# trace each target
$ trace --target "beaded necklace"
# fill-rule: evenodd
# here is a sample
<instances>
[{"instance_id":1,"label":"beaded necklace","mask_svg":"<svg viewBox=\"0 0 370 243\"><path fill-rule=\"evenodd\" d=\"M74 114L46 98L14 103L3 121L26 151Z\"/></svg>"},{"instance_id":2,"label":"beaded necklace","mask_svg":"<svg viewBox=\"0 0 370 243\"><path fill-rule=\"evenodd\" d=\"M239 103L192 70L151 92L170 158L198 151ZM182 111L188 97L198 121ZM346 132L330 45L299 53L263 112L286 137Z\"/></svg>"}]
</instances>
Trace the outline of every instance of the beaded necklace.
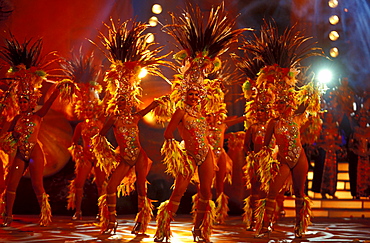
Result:
<instances>
[{"instance_id":1,"label":"beaded necklace","mask_svg":"<svg viewBox=\"0 0 370 243\"><path fill-rule=\"evenodd\" d=\"M123 112L122 114L120 113L118 114L118 118L122 123L126 125L130 125L133 124L133 119L134 119L131 113L129 112Z\"/></svg>"},{"instance_id":2,"label":"beaded necklace","mask_svg":"<svg viewBox=\"0 0 370 243\"><path fill-rule=\"evenodd\" d=\"M185 104L184 109L190 116L194 117L198 118L196 117L201 117L200 111L198 107L195 105L196 106L191 106L187 104Z\"/></svg>"}]
</instances>

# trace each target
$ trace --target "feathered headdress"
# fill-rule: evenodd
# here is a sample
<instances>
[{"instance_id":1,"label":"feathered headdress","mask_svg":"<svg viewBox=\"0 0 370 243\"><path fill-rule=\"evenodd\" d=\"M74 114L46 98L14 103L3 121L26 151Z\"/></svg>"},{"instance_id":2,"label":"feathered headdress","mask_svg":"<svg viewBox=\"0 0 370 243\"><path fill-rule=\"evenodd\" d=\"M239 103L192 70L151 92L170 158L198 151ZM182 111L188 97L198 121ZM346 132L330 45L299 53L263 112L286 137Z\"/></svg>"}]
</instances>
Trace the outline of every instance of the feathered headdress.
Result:
<instances>
[{"instance_id":1,"label":"feathered headdress","mask_svg":"<svg viewBox=\"0 0 370 243\"><path fill-rule=\"evenodd\" d=\"M128 105L136 107L140 103L141 89L140 85L141 79L139 75L144 68L149 74L159 76L166 80L159 67L162 65L169 66L173 65L168 61L163 59L169 55L159 55L163 48L159 46L155 47L156 43L148 43L148 34L143 33L151 26L148 24L132 20L128 20L122 23L118 22L116 25L111 18L111 26L105 25L109 31L107 36L100 32L100 40L107 51L103 51L110 62L111 66L104 79L107 83L108 92L112 96L123 96L128 97ZM115 106L114 99L107 108L109 109Z\"/></svg>"},{"instance_id":2,"label":"feathered headdress","mask_svg":"<svg viewBox=\"0 0 370 243\"><path fill-rule=\"evenodd\" d=\"M311 84L307 84L306 80L301 78L297 78L299 73L307 69L301 66L301 62L305 59L312 56L325 56L321 48L313 46L316 43L308 43L313 37L306 36L298 30L296 25L288 28L280 35L276 24L265 21L261 28L259 37L255 32L253 35L253 40L245 42L241 48L245 53L249 53L245 59L240 58L239 65L249 78L245 84L246 90L252 91L254 86L254 91L248 93L253 95L251 102L256 102L258 97L263 97L264 102L270 104L274 103L278 100L283 101L295 108L307 100L309 94L319 94L313 91L318 88ZM247 109L254 109L249 103ZM260 70L256 72L259 66Z\"/></svg>"},{"instance_id":3,"label":"feathered headdress","mask_svg":"<svg viewBox=\"0 0 370 243\"><path fill-rule=\"evenodd\" d=\"M178 82L174 85L175 89L172 96L183 96L189 88L196 88L204 91L204 85L213 85L211 80L206 80L207 76L218 71L221 67L221 61L219 57L229 49L231 44L237 41L240 34L247 29L234 29L236 18L230 17L224 9L224 4L212 8L206 20L198 5L195 9L189 4L185 10L179 16L171 12L172 24L164 25L163 30L170 35L173 36L178 43L181 50L174 55L174 59L181 65L178 69L179 74L177 78ZM181 97L173 97L177 100L181 100ZM207 21L205 27L203 23L205 20Z\"/></svg>"},{"instance_id":4,"label":"feathered headdress","mask_svg":"<svg viewBox=\"0 0 370 243\"><path fill-rule=\"evenodd\" d=\"M260 71L265 65L263 61L259 59L254 57L249 51L244 50L244 56L239 56L233 53L231 55L232 60L234 61L237 68L243 72L246 77L246 79L242 86L243 95L246 101L245 106L245 115L247 119L245 125L247 130L249 125L255 123L258 118L256 114L257 111L262 109L266 112L270 111L271 94L262 90L256 90L256 82L258 75ZM268 114L265 115L268 116Z\"/></svg>"},{"instance_id":5,"label":"feathered headdress","mask_svg":"<svg viewBox=\"0 0 370 243\"><path fill-rule=\"evenodd\" d=\"M101 111L100 107L101 103L99 95L102 90L102 86L98 83L98 79L100 75L100 72L94 64L94 59L93 54L84 56L80 48L79 55L73 54L70 60L66 60L61 65L65 74L67 75L68 79L73 81L76 85L76 87L72 101L73 101L74 111L79 119L85 118L87 108L88 109L93 109L94 114L99 114Z\"/></svg>"},{"instance_id":6,"label":"feathered headdress","mask_svg":"<svg viewBox=\"0 0 370 243\"><path fill-rule=\"evenodd\" d=\"M46 69L49 65L59 60L54 56L55 52L51 52L44 56L41 55L43 42L41 38L32 43L32 39L25 40L23 43L19 43L17 39L10 32L10 38L5 39L5 45L0 50L0 57L9 67L6 79L9 86L8 93L9 94L3 102L5 103L7 112L6 112L9 116L13 116L19 111L18 102L19 98L25 98L29 101L31 106L35 107L41 95L40 89L42 85L42 81L47 77Z\"/></svg>"}]
</instances>

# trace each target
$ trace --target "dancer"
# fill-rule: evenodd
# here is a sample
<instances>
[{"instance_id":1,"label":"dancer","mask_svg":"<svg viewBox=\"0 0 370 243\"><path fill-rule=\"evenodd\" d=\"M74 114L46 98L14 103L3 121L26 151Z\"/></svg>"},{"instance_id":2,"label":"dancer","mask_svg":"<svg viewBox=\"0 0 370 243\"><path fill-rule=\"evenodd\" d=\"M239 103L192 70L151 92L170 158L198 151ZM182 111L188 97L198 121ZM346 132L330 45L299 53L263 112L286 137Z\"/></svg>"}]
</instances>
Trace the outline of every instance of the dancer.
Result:
<instances>
[{"instance_id":1,"label":"dancer","mask_svg":"<svg viewBox=\"0 0 370 243\"><path fill-rule=\"evenodd\" d=\"M109 118L96 138L95 136L94 151L97 157L98 165L106 172L109 177L106 193L99 198L101 233L112 234L116 233L118 225L116 217L116 206L117 194L127 195L133 190L136 171L136 188L138 195L138 203L139 211L135 219L136 223L132 231L133 234L144 233L153 215L151 201L147 197L147 185L146 177L149 171L151 164L145 152L140 146L138 124L140 119L157 106L160 102L156 100L144 109L139 110L141 91L141 72L146 70L148 74L159 76L165 79L158 66L171 66L168 61L163 60L167 55L159 56L162 47L154 47L154 43L147 43L148 35L144 34L150 25L130 20L116 24L111 20L111 26L106 25L109 34L105 36L101 33L100 37L103 45L107 50L105 54L111 64L110 68L105 75L104 80L107 84L105 92L106 108L106 114ZM115 153L103 137L112 126L118 146Z\"/></svg>"},{"instance_id":2,"label":"dancer","mask_svg":"<svg viewBox=\"0 0 370 243\"><path fill-rule=\"evenodd\" d=\"M358 114L358 126L355 126L353 132L350 136L348 147L349 147L350 183L351 194L354 198L359 199L362 197L370 197L370 179L369 158L370 152L369 150L370 144L369 140L370 136L370 129L367 125L369 121L364 110L363 113Z\"/></svg>"},{"instance_id":3,"label":"dancer","mask_svg":"<svg viewBox=\"0 0 370 243\"><path fill-rule=\"evenodd\" d=\"M215 222L222 225L228 215L229 208L228 207L228 197L224 192L224 186L225 182L232 183L232 170L233 162L226 152L224 148L225 132L228 127L242 122L245 120L245 116L237 117L227 117L226 103L224 102L225 90L223 83L230 78L228 74L223 72L221 73L217 72L217 74L209 76L210 80L206 82L210 82L213 85L207 85L207 97L205 103L206 118L209 128L208 139L215 157L217 168L215 176L214 186L216 190L216 217ZM217 76L217 79L212 79L211 76ZM193 198L197 198L197 194L196 196Z\"/></svg>"},{"instance_id":4,"label":"dancer","mask_svg":"<svg viewBox=\"0 0 370 243\"><path fill-rule=\"evenodd\" d=\"M255 231L257 222L256 212L259 199L265 198L269 188L270 183L276 173L276 167L274 163L270 163L257 155L263 147L267 124L268 119L275 115L271 107L273 99L273 95L265 90L258 90L256 84L260 70L264 67L265 64L262 58L255 58L254 53L249 50L251 48L247 42L239 48L244 51L243 56L233 54L232 57L236 65L245 75L248 79L242 84L243 95L246 101L245 106L245 114L246 118L245 127L245 134L243 144L243 149L246 156L242 168L245 187L250 193L244 200L243 215L243 220L246 224L247 231ZM273 149L274 147L273 142L269 146Z\"/></svg>"},{"instance_id":5,"label":"dancer","mask_svg":"<svg viewBox=\"0 0 370 243\"><path fill-rule=\"evenodd\" d=\"M64 62L62 66L67 76L72 80L74 80L78 88L75 92L75 98L73 106L78 119L84 120L76 125L72 139L72 144L69 149L72 157L75 162L75 178L70 182L67 209L75 209L75 213L71 220L82 220L82 215L81 205L83 196L83 188L86 180L93 167L94 170L94 180L97 187L99 197L105 193L106 181L106 174L104 170L98 166L96 157L93 152L92 139L102 129L103 125L102 117L103 113L103 108L100 100L98 91L102 89L98 82L99 73L93 63L93 54L83 58L81 52L79 57L73 56L72 60ZM97 219L100 218L98 213ZM78 142L81 140L81 144Z\"/></svg>"},{"instance_id":6,"label":"dancer","mask_svg":"<svg viewBox=\"0 0 370 243\"><path fill-rule=\"evenodd\" d=\"M302 237L303 230L300 224L304 222L306 215L301 211L308 202L306 197L305 199L304 189L306 178L308 171L308 163L301 144L299 129L300 123L294 113L294 109L288 105L287 100L282 99L277 101L278 105L274 108L280 111L280 116L277 118L272 120L268 123L265 137L264 146L268 146L274 134L279 151L278 152L279 169L277 174L274 179L274 183L270 184L269 191L266 200L265 212L267 216L262 227L262 233L265 233L271 230L272 217L274 212L276 199L280 190L284 184L290 173L292 173L294 194L296 198L296 220L295 233L296 237Z\"/></svg>"},{"instance_id":7,"label":"dancer","mask_svg":"<svg viewBox=\"0 0 370 243\"><path fill-rule=\"evenodd\" d=\"M244 116L235 118L233 117L226 117L226 110L222 109L216 113L208 114L207 121L209 125L209 132L208 139L214 153L215 158L218 169L215 176L216 200L216 217L215 222L219 224L223 224L225 220L228 215L229 208L228 207L228 197L224 191L224 185L226 181L231 184L232 180L232 168L233 162L226 152L224 148L225 131L229 127L244 121L245 117Z\"/></svg>"},{"instance_id":8,"label":"dancer","mask_svg":"<svg viewBox=\"0 0 370 243\"><path fill-rule=\"evenodd\" d=\"M245 200L243 220L246 224L248 230L255 231L256 219L255 217L256 213L258 199L259 200L266 197L266 192L268 189L269 179L263 178L263 187L262 184L262 179L259 170L261 167L266 170L265 165L260 165L260 161L256 155L263 148L265 135L267 126L269 107L267 104L260 104L259 108L257 108L255 122L248 128L245 135L244 146L244 150L247 156L246 159L246 163L243 168L245 176L246 188L250 190L250 194Z\"/></svg>"},{"instance_id":9,"label":"dancer","mask_svg":"<svg viewBox=\"0 0 370 243\"><path fill-rule=\"evenodd\" d=\"M61 90L67 90L66 85L70 82L61 82L56 85L55 89L49 98L39 110L35 111L38 100L42 95L40 91L42 83L46 76L46 72L42 69L56 60L55 57L45 64L41 62L49 55L41 56L42 44L42 39L39 39L30 45L31 40L27 40L21 45L12 34L10 38L6 41L6 45L1 51L2 59L10 65L10 70L7 78L12 79L11 97L9 106L11 105L17 114L11 122L8 132L11 133L7 140L16 147L16 153L7 176L7 185L5 193L5 208L3 214L3 226L9 226L12 221L13 204L16 196L16 190L26 168L28 167L31 175L32 185L38 200L41 210L39 225L46 226L51 222L51 211L47 195L44 189L43 183L44 153L39 141L38 136L42 120L59 94Z\"/></svg>"},{"instance_id":10,"label":"dancer","mask_svg":"<svg viewBox=\"0 0 370 243\"><path fill-rule=\"evenodd\" d=\"M51 221L51 210L48 201L48 196L45 192L43 185L43 178L44 158L43 151L37 140L42 118L44 117L54 101L59 94L59 89L57 88L41 108L36 112L34 112L34 107L31 100L33 98L26 94L21 94L19 97L19 101L21 113L15 117L8 132L11 132L17 144L17 152L8 174L5 205L6 203L3 226L8 226L11 224L13 207L17 188L20 180L26 168L29 167L33 187L41 209L41 213L40 226L47 226Z\"/></svg>"},{"instance_id":11,"label":"dancer","mask_svg":"<svg viewBox=\"0 0 370 243\"><path fill-rule=\"evenodd\" d=\"M209 242L209 236L213 219L212 212L214 205L212 198L211 188L214 175L214 160L207 137L207 133L208 127L205 118L200 114L199 99L199 91L197 87L187 89L184 107L176 110L164 134L166 141L164 148L166 144L174 146L178 146L174 140L174 131L178 128L185 145L185 151L179 153L184 153L184 158L186 161L182 169L184 173L178 173L175 179L175 184L174 189L169 200L160 205L157 218L157 229L154 241L161 242L169 239L171 233L169 227L170 222L174 216L179 206L181 198L186 190L189 183L193 176L196 169L198 170L199 182L199 201L197 206L194 227L192 231L193 235L195 241Z\"/></svg>"},{"instance_id":12,"label":"dancer","mask_svg":"<svg viewBox=\"0 0 370 243\"><path fill-rule=\"evenodd\" d=\"M301 61L310 56L325 56L320 48L313 47L303 48L311 38L305 37L294 26L286 30L280 35L276 26L265 21L261 28L260 37L254 34L254 40L244 44L243 49L251 53L251 60L257 60L262 63L263 67L258 73L254 88L259 92L263 92L269 95L272 104L276 105L272 108L278 113L268 122L263 147L259 152L257 156L265 161L259 164L270 164L275 161L272 149L268 147L274 135L278 147L277 160L279 165L277 174L270 181L267 197L260 200L256 213L257 221L263 223L256 225L256 236L261 237L270 233L272 229L273 216L275 211L277 196L290 174L292 175L293 189L296 199L296 216L295 237L301 237L310 221L309 198L304 195L305 184L308 168L307 159L301 144L299 129L307 113L316 114L320 109L320 93L317 87L307 81L304 68L300 66ZM271 174L271 166L267 166L267 170L260 172L264 174Z\"/></svg>"},{"instance_id":13,"label":"dancer","mask_svg":"<svg viewBox=\"0 0 370 243\"><path fill-rule=\"evenodd\" d=\"M266 133L264 140L264 147L260 152L261 157L265 152L268 160L271 155L271 150L267 147L274 135L276 144L278 148L277 159L279 163L278 168L278 172L270 184L266 199L260 200L260 209L257 210L257 215L264 215L260 210L263 206L265 211L261 230L257 230L256 236L260 237L270 233L272 229L273 217L276 205L276 199L279 193L289 176L292 175L293 191L295 196L296 212L295 236L300 239L310 223L311 212L310 207L310 200L305 194L305 184L308 171L308 161L301 143L300 132L300 126L305 120L305 114L300 113L300 105L290 99L299 100L303 100L305 96L310 97L307 101L307 110L317 114L319 108L318 101L319 100L318 93L310 87L310 84L302 88L301 92L296 93L288 88L294 81L290 80L284 90L289 90L285 92L281 92L275 99L274 111L278 112L277 117L270 120L267 126ZM271 80L271 76L275 76L276 80L283 80L284 72L281 68L274 66L272 72L271 67L267 67L262 70L262 75L270 76L265 78ZM294 80L294 75L289 77ZM266 72L269 68L271 72ZM311 106L315 102L315 107Z\"/></svg>"},{"instance_id":14,"label":"dancer","mask_svg":"<svg viewBox=\"0 0 370 243\"><path fill-rule=\"evenodd\" d=\"M123 179L132 176L129 172L133 167L136 174L136 188L138 195L139 212L136 218L136 223L131 233L144 233L152 216L152 208L151 201L147 198L146 191L147 193L146 178L150 168L151 164L145 152L142 148L139 141L139 135L138 124L139 120L159 104L154 101L144 109L138 112L132 113L130 104L125 94L118 94L115 98L117 105L117 114L111 116L100 131L99 136L105 136L109 129L113 127L114 134L118 145L117 152L117 164L113 170L109 178L106 193L101 199L106 198L106 205L108 209L108 224L104 227L102 232L110 234L115 233L118 225L116 217L116 211L117 189ZM104 205L100 205L101 213L105 210ZM124 187L130 187L128 184Z\"/></svg>"},{"instance_id":15,"label":"dancer","mask_svg":"<svg viewBox=\"0 0 370 243\"><path fill-rule=\"evenodd\" d=\"M214 99L207 100L207 85L211 86L215 84L214 80L205 79L210 75L221 68L221 60L217 57L228 49L231 43L237 41L237 37L246 29L232 30L235 23L233 18L229 18L224 10L223 5L211 9L207 26L203 27L203 16L198 5L194 10L190 4L180 17L171 13L173 23L165 26L164 30L176 39L183 49L173 56L180 66L177 80L173 85L171 97L177 108L170 121L164 135L166 140L162 148L162 154L164 154L164 162L167 166L167 171L175 178L174 189L169 200L162 203L158 209L157 219L157 228L154 241L158 242L167 241L171 237L170 224L179 206L182 197L190 181L194 174L198 176L199 190L198 198L194 199L195 206L193 208L194 226L192 232L194 241L201 242L210 242L210 238L214 219L214 203L212 197L211 188L214 174L216 169L214 160L207 136L209 127L204 116L217 111L218 107L212 105ZM180 147L173 134L177 128L184 142L184 148Z\"/></svg>"},{"instance_id":16,"label":"dancer","mask_svg":"<svg viewBox=\"0 0 370 243\"><path fill-rule=\"evenodd\" d=\"M273 137L267 147L272 150L272 161L266 160L262 157L258 156L259 152L264 148L264 140L267 128L267 123L269 118L276 115L271 108L272 96L262 91L253 96L253 100L246 103L246 113L249 114L249 119L252 124L248 128L245 135L244 148L246 155L246 162L243 168L246 188L250 190L250 194L244 201L244 209L243 220L246 224L248 231L256 231L256 225L260 224L259 220L257 217L257 209L258 203L261 199L265 198L274 178L278 172L278 165L276 159L275 137ZM276 199L277 200L276 211L272 218L274 222L280 217L284 215L283 204L285 190L281 190ZM289 187L289 180L285 180L284 187Z\"/></svg>"},{"instance_id":17,"label":"dancer","mask_svg":"<svg viewBox=\"0 0 370 243\"><path fill-rule=\"evenodd\" d=\"M99 197L105 193L106 181L106 173L97 164L96 157L92 150L92 143L91 138L95 136L100 131L103 126L103 123L97 116L99 105L93 101L89 105L84 107L85 109L84 121L81 122L76 126L72 140L72 144L69 149L73 158L76 163L75 170L75 179L71 181L69 188L70 190L68 198L68 209L75 209L75 213L72 218L72 220L82 220L82 213L81 206L83 194L83 187L88 176L92 168L94 169L94 180L97 186L98 193ZM80 139L82 140L82 146L77 144Z\"/></svg>"}]
</instances>

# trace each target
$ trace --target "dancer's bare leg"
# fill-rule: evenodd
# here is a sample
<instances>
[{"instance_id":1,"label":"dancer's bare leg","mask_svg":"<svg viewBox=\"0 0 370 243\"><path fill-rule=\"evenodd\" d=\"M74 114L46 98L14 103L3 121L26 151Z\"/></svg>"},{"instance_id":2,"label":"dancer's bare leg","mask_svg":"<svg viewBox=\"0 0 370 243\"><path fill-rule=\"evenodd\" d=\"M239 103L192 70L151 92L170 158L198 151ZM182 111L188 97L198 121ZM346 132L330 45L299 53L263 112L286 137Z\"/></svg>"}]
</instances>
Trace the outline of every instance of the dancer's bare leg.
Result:
<instances>
[{"instance_id":1,"label":"dancer's bare leg","mask_svg":"<svg viewBox=\"0 0 370 243\"><path fill-rule=\"evenodd\" d=\"M9 217L12 217L13 207L16 195L16 191L20 180L23 175L25 168L25 162L17 156L16 156L12 164L8 174L7 176L7 180L8 184L5 193L5 215Z\"/></svg>"},{"instance_id":2,"label":"dancer's bare leg","mask_svg":"<svg viewBox=\"0 0 370 243\"><path fill-rule=\"evenodd\" d=\"M92 164L91 163L86 161L84 164L80 165L78 167L76 176L74 180L75 186L74 184L75 190L75 202L76 212L74 216L77 220L78 219L81 217L81 206L83 194L83 188L88 175L90 173L92 166Z\"/></svg>"},{"instance_id":3,"label":"dancer's bare leg","mask_svg":"<svg viewBox=\"0 0 370 243\"><path fill-rule=\"evenodd\" d=\"M109 180L107 187L107 202L109 213L110 213L109 218L109 222L116 222L116 203L117 199L116 194L118 185L119 185L122 180L127 174L130 169L129 165L122 161L117 167L112 174Z\"/></svg>"}]
</instances>

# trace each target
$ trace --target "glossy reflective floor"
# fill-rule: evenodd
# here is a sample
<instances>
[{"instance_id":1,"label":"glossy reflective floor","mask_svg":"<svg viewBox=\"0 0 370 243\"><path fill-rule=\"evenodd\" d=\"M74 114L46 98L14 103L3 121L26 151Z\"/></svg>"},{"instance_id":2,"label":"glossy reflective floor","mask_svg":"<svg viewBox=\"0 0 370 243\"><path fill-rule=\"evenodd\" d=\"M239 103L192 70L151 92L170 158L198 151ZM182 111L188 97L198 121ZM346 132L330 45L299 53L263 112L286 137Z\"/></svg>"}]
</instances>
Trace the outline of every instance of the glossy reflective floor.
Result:
<instances>
[{"instance_id":1,"label":"glossy reflective floor","mask_svg":"<svg viewBox=\"0 0 370 243\"><path fill-rule=\"evenodd\" d=\"M52 225L45 227L37 226L38 216L34 215L15 215L11 227L4 227L0 228L0 242L63 242L67 243L76 242L153 242L153 236L155 232L155 221L152 221L148 230L147 235L132 235L131 231L134 224L134 215L123 215L119 217L119 224L116 235L100 235L100 230L95 224L94 217L85 217L79 221L71 221L69 216L54 216ZM290 217L281 219L275 227L269 238L254 238L253 233L246 230L240 216L230 216L224 225L216 225L211 238L212 242L370 242L370 219L354 218L313 218L313 224L310 226L306 236L300 239L294 239L293 226L294 219ZM177 215L176 220L171 225L172 235L171 242L194 242L191 234L192 222L190 215Z\"/></svg>"}]
</instances>

